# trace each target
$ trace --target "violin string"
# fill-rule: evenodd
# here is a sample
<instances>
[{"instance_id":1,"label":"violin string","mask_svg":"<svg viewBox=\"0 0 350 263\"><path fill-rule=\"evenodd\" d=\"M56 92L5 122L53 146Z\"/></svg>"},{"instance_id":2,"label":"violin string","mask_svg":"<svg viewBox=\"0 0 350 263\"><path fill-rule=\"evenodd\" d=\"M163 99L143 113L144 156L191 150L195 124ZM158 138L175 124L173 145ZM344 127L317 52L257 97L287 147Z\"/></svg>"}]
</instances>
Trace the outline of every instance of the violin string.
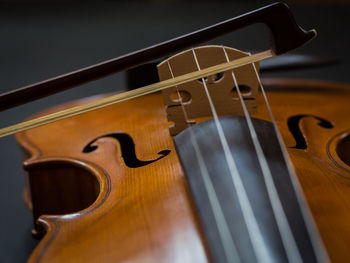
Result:
<instances>
[{"instance_id":1,"label":"violin string","mask_svg":"<svg viewBox=\"0 0 350 263\"><path fill-rule=\"evenodd\" d=\"M208 197L210 206L214 216L215 223L217 227L227 262L232 263L240 263L241 261L236 247L233 240L225 217L223 212L214 187L207 168L205 164L203 156L201 152L196 138L192 130L191 124L189 122L189 118L179 91L178 86L175 86L176 90L188 129L189 129L191 141L194 148L196 157L199 165L202 178ZM167 62L172 78L174 78L173 70L168 60Z\"/></svg>"},{"instance_id":2,"label":"violin string","mask_svg":"<svg viewBox=\"0 0 350 263\"><path fill-rule=\"evenodd\" d=\"M289 262L302 262L302 260L289 224L280 199L269 167L265 156L258 138L256 131L249 113L245 103L237 81L237 79L232 69L231 73L234 84L236 88L237 92L244 114L252 140L257 156L260 167L262 171L265 184L272 208L277 224L280 234ZM222 46L227 62L230 61L226 50L224 46Z\"/></svg>"},{"instance_id":3,"label":"violin string","mask_svg":"<svg viewBox=\"0 0 350 263\"><path fill-rule=\"evenodd\" d=\"M248 234L251 241L254 253L258 262L273 262L273 259L271 258L263 238L254 214L244 186L239 174L237 167L229 147L216 111L207 87L206 82L204 78L202 78L202 81L206 95L207 96L214 120L224 152L225 158L229 168L234 188L235 188L240 205L243 217L247 226ZM198 70L201 70L196 54L194 49L192 47L192 51Z\"/></svg>"},{"instance_id":4,"label":"violin string","mask_svg":"<svg viewBox=\"0 0 350 263\"><path fill-rule=\"evenodd\" d=\"M267 50L248 57L244 57L228 63L219 64L201 71L197 71L189 73L176 77L176 78L154 83L140 88L124 92L94 101L49 114L22 122L0 129L0 138L13 134L60 120L71 117L118 103L162 90L194 80L198 79L204 76L212 75L219 72L226 71L233 68L238 67L275 56L274 52L271 50Z\"/></svg>"},{"instance_id":5,"label":"violin string","mask_svg":"<svg viewBox=\"0 0 350 263\"><path fill-rule=\"evenodd\" d=\"M291 181L296 194L297 200L301 209L302 215L306 225L307 225L307 230L309 234L312 245L318 262L330 262L325 248L320 238L315 224L313 220L309 210L306 205L307 203L305 198L301 190L301 186L297 177L294 169L292 165L285 145L281 134L278 128L277 123L271 108L263 85L255 65L256 64L252 63L265 103L268 110L269 116L272 122L279 145L288 171L289 172Z\"/></svg>"}]
</instances>

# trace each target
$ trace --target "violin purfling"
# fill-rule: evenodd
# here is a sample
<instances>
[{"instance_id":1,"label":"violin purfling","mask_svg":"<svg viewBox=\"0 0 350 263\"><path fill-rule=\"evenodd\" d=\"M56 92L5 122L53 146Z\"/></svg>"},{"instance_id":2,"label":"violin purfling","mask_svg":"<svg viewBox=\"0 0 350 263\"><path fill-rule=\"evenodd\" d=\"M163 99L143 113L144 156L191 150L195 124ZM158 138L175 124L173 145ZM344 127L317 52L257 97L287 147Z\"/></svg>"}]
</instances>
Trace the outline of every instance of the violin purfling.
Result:
<instances>
[{"instance_id":1,"label":"violin purfling","mask_svg":"<svg viewBox=\"0 0 350 263\"><path fill-rule=\"evenodd\" d=\"M349 220L350 138L347 117L350 113L348 102L350 90L348 85L307 80L275 79L260 79L258 62L235 69L199 77L152 94L128 100L17 133L16 138L26 157L23 164L28 181L24 197L33 214L35 226L32 233L42 239L27 262L298 262L347 262L350 237ZM305 31L296 24L286 5L277 3L220 24L85 69L46 81L0 96L3 110L71 87L175 52L182 51L163 60L157 67L160 81L165 81L227 62L250 57L250 53L218 45L205 46L182 50L196 44L254 23L263 22L272 30L274 43L271 49L277 54L285 53L308 42L315 36L315 30ZM102 95L60 105L32 117L36 117L76 107L102 99L109 95Z\"/></svg>"}]
</instances>

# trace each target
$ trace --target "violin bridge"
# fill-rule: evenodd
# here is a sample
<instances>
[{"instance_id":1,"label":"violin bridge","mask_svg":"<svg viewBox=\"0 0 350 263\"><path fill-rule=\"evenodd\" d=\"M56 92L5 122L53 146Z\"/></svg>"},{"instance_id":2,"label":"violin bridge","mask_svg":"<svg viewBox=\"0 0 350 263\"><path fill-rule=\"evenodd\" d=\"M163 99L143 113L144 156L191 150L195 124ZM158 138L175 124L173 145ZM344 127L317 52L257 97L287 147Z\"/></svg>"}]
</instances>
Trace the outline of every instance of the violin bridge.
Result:
<instances>
[{"instance_id":1,"label":"violin bridge","mask_svg":"<svg viewBox=\"0 0 350 263\"><path fill-rule=\"evenodd\" d=\"M170 122L169 130L171 135L174 136L191 125L199 122L204 119L211 117L213 114L209 104L208 96L206 94L203 83L203 79L199 79L183 84L163 90L162 91L163 100L166 108L168 121ZM238 97L231 71L227 71L204 78L208 90L216 111L219 116L236 115L244 115L241 103ZM175 55L162 62L157 66L160 81L165 80L198 70L192 50L188 50ZM235 76L240 90L248 110L250 114L256 113L256 100L259 84L253 65L247 65L233 70ZM227 62L223 48L223 46L210 45L196 48L194 49L200 68L204 69L218 64ZM228 56L230 61L249 55L250 54L233 48L225 47ZM257 71L259 68L257 62L256 64Z\"/></svg>"}]
</instances>

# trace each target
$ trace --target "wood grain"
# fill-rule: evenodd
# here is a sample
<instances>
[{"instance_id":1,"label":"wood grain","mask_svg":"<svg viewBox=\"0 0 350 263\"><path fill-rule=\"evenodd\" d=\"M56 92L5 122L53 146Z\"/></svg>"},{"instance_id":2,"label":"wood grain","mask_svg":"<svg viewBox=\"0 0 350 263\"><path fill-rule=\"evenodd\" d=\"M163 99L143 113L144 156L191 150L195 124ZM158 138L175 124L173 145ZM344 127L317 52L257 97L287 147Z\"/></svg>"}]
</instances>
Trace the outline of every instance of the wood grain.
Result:
<instances>
[{"instance_id":1,"label":"wood grain","mask_svg":"<svg viewBox=\"0 0 350 263\"><path fill-rule=\"evenodd\" d=\"M176 261L187 262L206 261L206 256L188 195L184 184L182 172L169 132L160 94L156 94L123 103L118 107L109 107L76 117L34 129L16 136L26 149L32 153L32 158L26 161L24 165L29 175L30 182L38 182L38 172L35 168L40 164L56 162L64 162L69 165L87 170L100 182L100 193L96 201L86 209L62 216L54 215L40 217L39 224L47 229L47 234L33 254L29 262L119 262L126 261L155 262ZM91 153L81 153L84 146L94 138L110 132L123 132L129 134L134 139L137 157L143 160L154 159L161 150L170 149L171 153L165 158L146 166L138 168L129 168L123 163L118 143L111 139L105 138L97 141L98 149ZM33 206L44 206L45 204L33 201ZM47 184L41 184L41 191L45 191ZM50 181L53 175L46 173ZM83 180L80 187L84 188ZM128 125L132 123L140 125Z\"/></svg>"},{"instance_id":2,"label":"wood grain","mask_svg":"<svg viewBox=\"0 0 350 263\"><path fill-rule=\"evenodd\" d=\"M47 231L42 240L31 256L28 262L121 262L125 261L140 262L206 262L209 258L183 175L168 128L168 123L161 95L157 93L128 101L17 134L17 139L20 144L32 156L23 163L31 182L37 180L33 172L39 164L42 168L53 162L62 162L88 172L96 178L99 184L99 194L95 202L83 210L63 215L41 215L36 223ZM303 119L300 126L308 145L306 150L288 148L289 154L299 179L308 204L332 262L347 262L349 257L348 245L350 241L350 173L329 156L329 142L336 136L349 131L350 124L348 118L350 114L349 100L350 86L331 83L282 79L284 80L265 80L265 84L269 86L268 96L279 127L287 147L296 145L294 139L288 130L286 122L289 117L296 114L317 115L334 123L334 129L325 129L317 125L317 121L312 118ZM104 138L97 141L98 148L93 152L87 154L82 152L83 147L94 138L112 132L123 132L128 134L134 139L137 157L142 160L157 159L159 150L170 149L171 153L157 162L138 168L129 168L124 164L118 143L114 139ZM258 101L258 111L253 117L269 120L268 113L259 94ZM41 206L39 200L32 206ZM65 106L78 105L79 101Z\"/></svg>"},{"instance_id":3,"label":"wood grain","mask_svg":"<svg viewBox=\"0 0 350 263\"><path fill-rule=\"evenodd\" d=\"M124 92L108 97L97 100L86 104L68 108L61 110L20 123L4 128L0 129L0 138L6 136L32 128L37 127L81 114L94 110L118 103L152 93L193 80L224 71L242 66L275 56L275 55L271 50L267 50L253 55L240 58L233 61L227 62L198 71L192 72L170 79L145 86L137 89Z\"/></svg>"}]
</instances>

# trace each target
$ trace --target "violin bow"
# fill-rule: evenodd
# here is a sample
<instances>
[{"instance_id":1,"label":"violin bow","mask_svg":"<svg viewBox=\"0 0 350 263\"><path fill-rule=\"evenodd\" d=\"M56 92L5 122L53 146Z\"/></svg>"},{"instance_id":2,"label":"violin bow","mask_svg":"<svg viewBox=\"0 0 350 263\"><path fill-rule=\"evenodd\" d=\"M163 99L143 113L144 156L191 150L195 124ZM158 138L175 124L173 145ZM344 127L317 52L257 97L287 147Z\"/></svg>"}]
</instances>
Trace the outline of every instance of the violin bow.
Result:
<instances>
[{"instance_id":1,"label":"violin bow","mask_svg":"<svg viewBox=\"0 0 350 263\"><path fill-rule=\"evenodd\" d=\"M93 102L61 111L0 129L0 137L2 137L87 112L133 98L148 94L206 76L236 68L241 66L286 53L299 47L312 40L317 35L315 30L305 31L297 24L288 6L281 2L266 6L239 16L219 23L134 52L53 78L14 90L0 95L0 112L50 95L51 95L118 72L126 70L199 44L256 23L264 23L271 31L271 49L240 59L208 68L171 79L153 84L134 90L125 92Z\"/></svg>"}]
</instances>

